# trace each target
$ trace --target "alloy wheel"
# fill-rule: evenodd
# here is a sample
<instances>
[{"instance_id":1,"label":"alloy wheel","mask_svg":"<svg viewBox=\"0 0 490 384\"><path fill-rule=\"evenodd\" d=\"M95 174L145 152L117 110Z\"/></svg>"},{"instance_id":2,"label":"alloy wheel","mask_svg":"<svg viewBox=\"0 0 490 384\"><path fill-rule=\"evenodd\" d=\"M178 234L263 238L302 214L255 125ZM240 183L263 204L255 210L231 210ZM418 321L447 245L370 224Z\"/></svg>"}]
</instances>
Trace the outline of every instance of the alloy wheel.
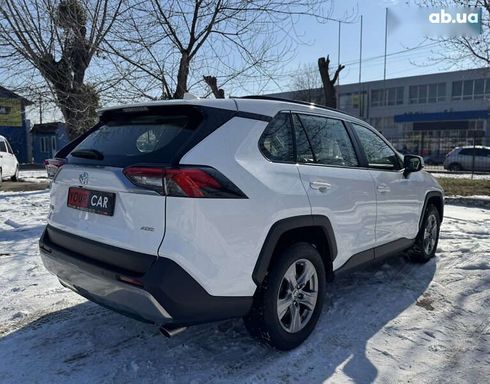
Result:
<instances>
[{"instance_id":1,"label":"alloy wheel","mask_svg":"<svg viewBox=\"0 0 490 384\"><path fill-rule=\"evenodd\" d=\"M435 245L437 241L438 233L437 219L436 219L435 215L431 214L427 219L426 228L425 226L424 234L423 245L425 253L429 255L433 252Z\"/></svg>"},{"instance_id":2,"label":"alloy wheel","mask_svg":"<svg viewBox=\"0 0 490 384\"><path fill-rule=\"evenodd\" d=\"M280 285L277 297L277 314L281 325L284 330L290 333L296 333L305 327L311 318L316 306L318 295L318 274L313 264L309 260L301 259L294 262L287 270Z\"/></svg>"}]
</instances>

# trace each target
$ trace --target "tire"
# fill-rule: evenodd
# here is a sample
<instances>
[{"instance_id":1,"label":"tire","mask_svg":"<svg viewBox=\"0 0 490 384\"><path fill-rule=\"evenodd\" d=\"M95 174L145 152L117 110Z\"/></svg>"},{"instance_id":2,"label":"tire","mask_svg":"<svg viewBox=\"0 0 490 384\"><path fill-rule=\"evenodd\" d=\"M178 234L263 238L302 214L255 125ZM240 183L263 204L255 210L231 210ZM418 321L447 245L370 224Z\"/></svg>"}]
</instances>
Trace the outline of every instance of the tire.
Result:
<instances>
[{"instance_id":1,"label":"tire","mask_svg":"<svg viewBox=\"0 0 490 384\"><path fill-rule=\"evenodd\" d=\"M448 168L450 172L451 171L461 171L463 170L463 166L462 168L461 164L457 163L453 163L451 164L450 164Z\"/></svg>"},{"instance_id":2,"label":"tire","mask_svg":"<svg viewBox=\"0 0 490 384\"><path fill-rule=\"evenodd\" d=\"M16 182L19 181L19 168L17 165L15 173L11 178L11 182L12 181Z\"/></svg>"},{"instance_id":3,"label":"tire","mask_svg":"<svg viewBox=\"0 0 490 384\"><path fill-rule=\"evenodd\" d=\"M306 340L313 330L321 313L325 298L326 278L324 263L317 249L307 243L296 243L284 250L274 262L262 285L256 293L251 311L244 319L245 326L252 336L265 341L272 346L280 350L289 350L296 347ZM307 275L312 277L305 283L297 280L302 280ZM293 288L291 282L303 284L301 289L298 284ZM282 315L281 318L278 309L282 305Z\"/></svg>"},{"instance_id":4,"label":"tire","mask_svg":"<svg viewBox=\"0 0 490 384\"><path fill-rule=\"evenodd\" d=\"M426 209L421 227L417 236L416 241L412 248L407 253L410 260L419 263L424 263L430 260L435 254L438 245L440 226L440 216L437 208L433 205L429 205Z\"/></svg>"}]
</instances>

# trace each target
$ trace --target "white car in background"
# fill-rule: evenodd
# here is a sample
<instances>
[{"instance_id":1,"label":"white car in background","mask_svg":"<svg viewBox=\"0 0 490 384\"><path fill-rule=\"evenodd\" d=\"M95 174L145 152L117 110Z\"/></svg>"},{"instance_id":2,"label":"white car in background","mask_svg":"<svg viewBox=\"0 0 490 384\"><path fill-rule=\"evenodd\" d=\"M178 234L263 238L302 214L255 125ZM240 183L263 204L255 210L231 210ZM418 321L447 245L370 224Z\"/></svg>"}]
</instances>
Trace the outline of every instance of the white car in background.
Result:
<instances>
[{"instance_id":1,"label":"white car in background","mask_svg":"<svg viewBox=\"0 0 490 384\"><path fill-rule=\"evenodd\" d=\"M19 164L17 159L9 143L5 137L0 136L0 185L2 184L2 180L9 178L13 181L17 181L19 178Z\"/></svg>"}]
</instances>

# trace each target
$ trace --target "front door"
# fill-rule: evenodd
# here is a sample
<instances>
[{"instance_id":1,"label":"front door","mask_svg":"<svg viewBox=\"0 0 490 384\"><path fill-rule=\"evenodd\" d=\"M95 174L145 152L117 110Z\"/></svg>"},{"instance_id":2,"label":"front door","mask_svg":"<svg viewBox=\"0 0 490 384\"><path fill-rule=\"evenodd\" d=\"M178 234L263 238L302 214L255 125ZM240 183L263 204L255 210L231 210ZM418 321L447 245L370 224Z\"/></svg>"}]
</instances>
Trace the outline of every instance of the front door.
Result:
<instances>
[{"instance_id":1,"label":"front door","mask_svg":"<svg viewBox=\"0 0 490 384\"><path fill-rule=\"evenodd\" d=\"M364 126L353 124L354 130L366 157L367 163L375 183L377 206L376 233L376 247L392 242L415 238L417 234L421 207L423 200L420 196L421 181L421 175L411 174L406 178L403 174L401 160L394 151L385 141L382 137L372 130Z\"/></svg>"}]
</instances>

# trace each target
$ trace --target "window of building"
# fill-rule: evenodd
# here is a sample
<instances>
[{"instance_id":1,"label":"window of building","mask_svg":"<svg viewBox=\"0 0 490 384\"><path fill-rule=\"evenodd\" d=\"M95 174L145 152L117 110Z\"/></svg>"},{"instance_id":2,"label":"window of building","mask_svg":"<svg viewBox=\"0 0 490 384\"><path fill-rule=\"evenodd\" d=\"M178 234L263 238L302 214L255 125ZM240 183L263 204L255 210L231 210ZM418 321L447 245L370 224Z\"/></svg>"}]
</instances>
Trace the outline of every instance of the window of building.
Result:
<instances>
[{"instance_id":1,"label":"window of building","mask_svg":"<svg viewBox=\"0 0 490 384\"><path fill-rule=\"evenodd\" d=\"M452 84L452 100L461 100L462 94L462 81L454 81Z\"/></svg>"},{"instance_id":2,"label":"window of building","mask_svg":"<svg viewBox=\"0 0 490 384\"><path fill-rule=\"evenodd\" d=\"M50 152L49 147L49 137L41 137L40 140L40 151L43 153L48 153Z\"/></svg>"},{"instance_id":3,"label":"window of building","mask_svg":"<svg viewBox=\"0 0 490 384\"><path fill-rule=\"evenodd\" d=\"M56 136L52 136L51 139L51 149L53 152L57 151L57 145Z\"/></svg>"},{"instance_id":4,"label":"window of building","mask_svg":"<svg viewBox=\"0 0 490 384\"><path fill-rule=\"evenodd\" d=\"M446 83L438 83L437 86L437 100L438 102L447 100L446 99Z\"/></svg>"},{"instance_id":5,"label":"window of building","mask_svg":"<svg viewBox=\"0 0 490 384\"><path fill-rule=\"evenodd\" d=\"M381 106L383 105L383 90L372 90L371 93L371 105L372 107Z\"/></svg>"},{"instance_id":6,"label":"window of building","mask_svg":"<svg viewBox=\"0 0 490 384\"><path fill-rule=\"evenodd\" d=\"M476 100L486 98L490 98L490 79L476 79L474 80L456 81L452 83L452 100Z\"/></svg>"},{"instance_id":7,"label":"window of building","mask_svg":"<svg viewBox=\"0 0 490 384\"><path fill-rule=\"evenodd\" d=\"M421 85L420 87L419 85L418 99L418 103L422 104L423 103L427 103L427 85Z\"/></svg>"},{"instance_id":8,"label":"window of building","mask_svg":"<svg viewBox=\"0 0 490 384\"><path fill-rule=\"evenodd\" d=\"M418 99L418 86L410 86L409 89L409 104L413 104L417 103Z\"/></svg>"},{"instance_id":9,"label":"window of building","mask_svg":"<svg viewBox=\"0 0 490 384\"><path fill-rule=\"evenodd\" d=\"M474 99L483 99L485 92L485 79L474 80Z\"/></svg>"},{"instance_id":10,"label":"window of building","mask_svg":"<svg viewBox=\"0 0 490 384\"><path fill-rule=\"evenodd\" d=\"M283 162L294 162L294 154L292 138L292 129L290 115L286 113L280 113L269 123L261 137L259 144L261 150L265 157L272 161Z\"/></svg>"},{"instance_id":11,"label":"window of building","mask_svg":"<svg viewBox=\"0 0 490 384\"><path fill-rule=\"evenodd\" d=\"M437 84L430 84L428 87L428 101L429 103L433 103L437 102Z\"/></svg>"},{"instance_id":12,"label":"window of building","mask_svg":"<svg viewBox=\"0 0 490 384\"><path fill-rule=\"evenodd\" d=\"M465 80L463 83L463 98L464 100L468 100L472 99L473 95L473 89L474 81L472 80Z\"/></svg>"},{"instance_id":13,"label":"window of building","mask_svg":"<svg viewBox=\"0 0 490 384\"><path fill-rule=\"evenodd\" d=\"M392 88L373 90L371 92L371 106L382 106L389 105L387 106L399 105L403 104L403 98L404 87L392 87Z\"/></svg>"}]
</instances>

